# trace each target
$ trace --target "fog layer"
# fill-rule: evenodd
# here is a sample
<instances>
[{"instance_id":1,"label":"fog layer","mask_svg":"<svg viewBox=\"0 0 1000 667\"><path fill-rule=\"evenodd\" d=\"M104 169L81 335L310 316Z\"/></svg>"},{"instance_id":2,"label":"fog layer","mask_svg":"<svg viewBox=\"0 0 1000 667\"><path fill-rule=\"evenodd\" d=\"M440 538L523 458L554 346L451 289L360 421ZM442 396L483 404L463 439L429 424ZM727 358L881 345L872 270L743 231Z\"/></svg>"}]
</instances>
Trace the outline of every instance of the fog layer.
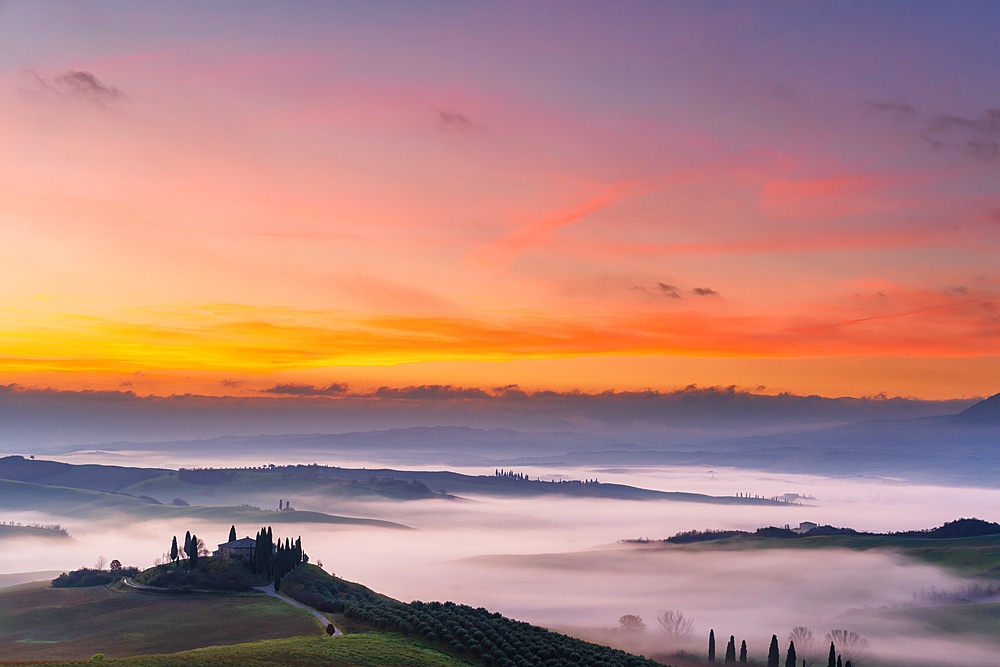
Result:
<instances>
[{"instance_id":1,"label":"fog layer","mask_svg":"<svg viewBox=\"0 0 1000 667\"><path fill-rule=\"evenodd\" d=\"M489 608L520 619L593 637L649 654L682 648L703 651L709 628L724 642L732 634L747 641L752 656L762 657L772 633L782 638L794 625L810 625L818 635L840 626L862 632L872 641L874 654L916 660L932 656L977 656L979 639L940 634L915 642L910 640L927 632L919 622L901 617L876 623L861 620L863 615L919 602L921 591L957 589L963 582L944 571L885 553L816 550L716 551L705 553L614 544L618 539L639 537L662 538L683 530L713 528L753 529L765 525L793 525L806 520L871 530L901 530L929 527L957 517L976 515L992 521L991 508L1000 505L1000 491L892 484L881 480L837 479L793 475L774 477L745 471L676 469L578 471L580 475L667 490L687 490L713 494L743 492L773 495L792 492L815 497L790 505L764 507L582 499L503 499L482 497L453 501L435 499L405 502L343 500L314 496L288 497L296 508L393 520L419 529L406 531L304 524L274 524L280 536L302 536L306 552L331 572L400 599L446 599ZM193 531L211 545L225 540L230 524L187 520L125 523L115 515L104 521L82 521L23 511L6 518L25 522L62 523L74 539L58 544L35 539L8 540L0 552L0 573L93 566L99 555L146 567L168 550L171 536ZM688 642L672 643L656 631L656 612L663 609L680 610L694 620L695 630ZM601 634L599 628L614 627L622 614L642 615L650 629L644 635ZM237 525L238 535L253 535L260 526ZM267 507L270 498L247 498ZM527 471L533 476L547 474L539 469Z\"/></svg>"}]
</instances>

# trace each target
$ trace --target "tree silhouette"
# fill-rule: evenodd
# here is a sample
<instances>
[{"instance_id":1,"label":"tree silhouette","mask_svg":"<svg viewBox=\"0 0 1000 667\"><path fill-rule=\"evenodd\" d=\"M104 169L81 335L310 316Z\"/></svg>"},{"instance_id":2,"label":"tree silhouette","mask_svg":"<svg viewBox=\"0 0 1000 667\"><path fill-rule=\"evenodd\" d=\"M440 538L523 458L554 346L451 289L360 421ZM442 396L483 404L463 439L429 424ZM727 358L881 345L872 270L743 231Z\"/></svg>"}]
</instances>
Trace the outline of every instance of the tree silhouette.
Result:
<instances>
[{"instance_id":1,"label":"tree silhouette","mask_svg":"<svg viewBox=\"0 0 1000 667\"><path fill-rule=\"evenodd\" d=\"M785 663L785 667L797 667L797 663L795 646L794 641L790 641L787 655Z\"/></svg>"},{"instance_id":2,"label":"tree silhouette","mask_svg":"<svg viewBox=\"0 0 1000 667\"><path fill-rule=\"evenodd\" d=\"M742 640L739 659L739 663L747 663L748 661L747 649L745 640Z\"/></svg>"},{"instance_id":3,"label":"tree silhouette","mask_svg":"<svg viewBox=\"0 0 1000 667\"><path fill-rule=\"evenodd\" d=\"M229 542L232 542L237 540L237 535L236 530L234 524L231 528L229 535Z\"/></svg>"},{"instance_id":4,"label":"tree silhouette","mask_svg":"<svg viewBox=\"0 0 1000 667\"><path fill-rule=\"evenodd\" d=\"M837 667L836 662L836 656L835 645L831 640L829 655L828 660L828 667Z\"/></svg>"},{"instance_id":5,"label":"tree silhouette","mask_svg":"<svg viewBox=\"0 0 1000 667\"><path fill-rule=\"evenodd\" d=\"M713 663L715 662L715 642L714 629L710 629L709 641L708 654L708 662Z\"/></svg>"},{"instance_id":6,"label":"tree silhouette","mask_svg":"<svg viewBox=\"0 0 1000 667\"><path fill-rule=\"evenodd\" d=\"M178 561L179 555L177 540L176 535L173 537L170 552L170 558L172 562Z\"/></svg>"},{"instance_id":7,"label":"tree silhouette","mask_svg":"<svg viewBox=\"0 0 1000 667\"><path fill-rule=\"evenodd\" d=\"M336 630L335 626L331 623L329 623L326 628L326 632L329 636L333 636L335 634Z\"/></svg>"},{"instance_id":8,"label":"tree silhouette","mask_svg":"<svg viewBox=\"0 0 1000 667\"><path fill-rule=\"evenodd\" d=\"M844 657L852 662L852 665L856 665L863 661L868 655L868 650L870 645L869 641L858 633L844 629L837 629L827 633L826 638L833 643L840 647L841 653Z\"/></svg>"},{"instance_id":9,"label":"tree silhouette","mask_svg":"<svg viewBox=\"0 0 1000 667\"><path fill-rule=\"evenodd\" d=\"M769 649L767 665L769 667L779 667L780 654L776 635L772 635L772 638Z\"/></svg>"},{"instance_id":10,"label":"tree silhouette","mask_svg":"<svg viewBox=\"0 0 1000 667\"><path fill-rule=\"evenodd\" d=\"M619 618L619 627L620 631L628 633L640 633L645 632L647 626L646 625L641 617L636 615L628 614L629 615L624 615Z\"/></svg>"},{"instance_id":11,"label":"tree silhouette","mask_svg":"<svg viewBox=\"0 0 1000 667\"><path fill-rule=\"evenodd\" d=\"M788 636L789 642L794 641L797 648L797 653L804 663L804 667L807 667L815 662L819 657L820 646L811 629L805 626L797 626L792 628Z\"/></svg>"},{"instance_id":12,"label":"tree silhouette","mask_svg":"<svg viewBox=\"0 0 1000 667\"><path fill-rule=\"evenodd\" d=\"M724 663L736 663L736 656L735 637L731 636L727 646Z\"/></svg>"},{"instance_id":13,"label":"tree silhouette","mask_svg":"<svg viewBox=\"0 0 1000 667\"><path fill-rule=\"evenodd\" d=\"M660 610L657 615L657 621L660 627L661 632L671 639L677 640L682 639L690 635L693 629L693 620L684 616L681 611L667 610Z\"/></svg>"},{"instance_id":14,"label":"tree silhouette","mask_svg":"<svg viewBox=\"0 0 1000 667\"><path fill-rule=\"evenodd\" d=\"M118 571L122 569L122 563L117 559L113 559L110 564L110 571Z\"/></svg>"}]
</instances>

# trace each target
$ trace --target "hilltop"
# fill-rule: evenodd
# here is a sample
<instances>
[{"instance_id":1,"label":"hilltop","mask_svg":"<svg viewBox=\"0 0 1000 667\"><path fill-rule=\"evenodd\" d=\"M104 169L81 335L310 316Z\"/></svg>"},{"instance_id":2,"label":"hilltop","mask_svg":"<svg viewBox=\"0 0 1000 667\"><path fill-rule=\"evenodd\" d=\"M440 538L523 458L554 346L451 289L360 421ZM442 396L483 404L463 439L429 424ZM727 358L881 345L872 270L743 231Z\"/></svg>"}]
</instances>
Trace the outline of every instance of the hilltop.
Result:
<instances>
[{"instance_id":1,"label":"hilltop","mask_svg":"<svg viewBox=\"0 0 1000 667\"><path fill-rule=\"evenodd\" d=\"M449 602L400 602L358 584L333 577L314 565L299 564L282 581L282 593L322 611L346 634L342 637L324 637L323 629L311 616L276 599L255 593L234 593L170 595L137 592L119 584L55 590L32 583L0 591L0 650L5 657L23 660L83 658L99 652L111 657L125 657L115 663L135 667L200 664L306 666L331 659L343 667L358 665L506 666L524 663L568 667L601 663L610 667L657 667L658 663L611 648L576 639L491 612ZM272 639L243 644L249 639ZM171 655L139 655L163 652Z\"/></svg>"},{"instance_id":2,"label":"hilltop","mask_svg":"<svg viewBox=\"0 0 1000 667\"><path fill-rule=\"evenodd\" d=\"M433 499L452 500L461 494L512 497L568 496L575 497L749 505L775 504L777 500L654 490L620 484L601 482L597 479L548 481L509 471L488 475L470 475L447 471L416 471L385 468L347 468L317 465L262 466L251 468L149 469L91 465L84 466L26 459L19 456L0 458L0 480L11 480L42 487L101 491L141 501L137 503L122 500L120 505L147 506L146 513L164 513L148 509L149 505L175 504L174 513L193 516L198 510L187 507L194 498L203 503L257 506L274 503L283 498L312 496L333 497L374 497L400 501ZM297 520L309 520L299 511Z\"/></svg>"},{"instance_id":3,"label":"hilltop","mask_svg":"<svg viewBox=\"0 0 1000 667\"><path fill-rule=\"evenodd\" d=\"M815 526L805 531L771 526L759 528L756 532L733 530L686 531L661 540L625 539L620 543L643 548L664 548L700 550L785 549L823 549L844 548L859 551L879 549L894 551L912 559L947 568L961 575L987 579L1000 579L1000 523L971 518L955 520L931 529L888 533L874 533L830 526Z\"/></svg>"}]
</instances>

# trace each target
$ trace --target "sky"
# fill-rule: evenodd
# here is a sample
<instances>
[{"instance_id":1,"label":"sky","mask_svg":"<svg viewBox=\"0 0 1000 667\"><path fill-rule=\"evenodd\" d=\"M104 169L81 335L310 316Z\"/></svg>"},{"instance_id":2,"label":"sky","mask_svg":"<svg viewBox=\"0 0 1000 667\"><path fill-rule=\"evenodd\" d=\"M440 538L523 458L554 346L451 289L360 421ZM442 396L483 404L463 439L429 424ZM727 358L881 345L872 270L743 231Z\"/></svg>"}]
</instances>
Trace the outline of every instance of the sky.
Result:
<instances>
[{"instance_id":1,"label":"sky","mask_svg":"<svg viewBox=\"0 0 1000 667\"><path fill-rule=\"evenodd\" d=\"M733 385L759 392L948 399L996 394L1000 355L1000 47L994 35L1000 12L996 3L499 3L66 3L0 2L0 384L63 390L133 391L140 395L261 396L276 385L349 386L352 391L431 384L595 392Z\"/></svg>"}]
</instances>

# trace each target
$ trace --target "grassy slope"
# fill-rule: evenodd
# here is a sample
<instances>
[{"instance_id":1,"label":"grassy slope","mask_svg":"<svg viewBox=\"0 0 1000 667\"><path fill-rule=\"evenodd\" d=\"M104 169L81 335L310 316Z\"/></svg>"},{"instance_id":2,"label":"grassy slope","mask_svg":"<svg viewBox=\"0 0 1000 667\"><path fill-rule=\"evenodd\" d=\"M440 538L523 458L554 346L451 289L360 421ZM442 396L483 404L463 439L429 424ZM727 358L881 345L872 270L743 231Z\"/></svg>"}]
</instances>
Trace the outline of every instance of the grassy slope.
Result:
<instances>
[{"instance_id":1,"label":"grassy slope","mask_svg":"<svg viewBox=\"0 0 1000 667\"><path fill-rule=\"evenodd\" d=\"M364 633L334 638L322 637L301 637L264 641L221 647L214 647L166 655L154 655L105 660L100 664L119 665L125 667L310 667L321 664L335 667L467 667L468 663L434 650L417 641L392 633ZM95 665L93 660L47 663L57 665Z\"/></svg>"},{"instance_id":2,"label":"grassy slope","mask_svg":"<svg viewBox=\"0 0 1000 667\"><path fill-rule=\"evenodd\" d=\"M366 477L356 480L335 480L313 479L302 476L258 471L236 470L231 477L216 484L208 485L182 481L174 474L168 473L127 486L121 490L134 495L149 495L167 503L178 497L193 504L208 502L228 502L234 504L244 502L256 505L277 504L277 498L314 495L335 498L380 498L388 500L407 500L436 497L427 493L415 493L413 487L370 483Z\"/></svg>"},{"instance_id":3,"label":"grassy slope","mask_svg":"<svg viewBox=\"0 0 1000 667\"><path fill-rule=\"evenodd\" d=\"M406 529L403 525L385 521L344 517L315 512L301 511L282 513L261 511L247 508L227 506L218 507L157 505L132 497L93 491L6 480L0 480L0 509L43 511L53 515L80 518L107 519L109 512L119 512L138 520L171 519L188 517L227 522L256 524L317 523L367 525L376 527Z\"/></svg>"},{"instance_id":4,"label":"grassy slope","mask_svg":"<svg viewBox=\"0 0 1000 667\"><path fill-rule=\"evenodd\" d=\"M69 539L68 533L29 526L22 526L0 525L0 539L14 537L32 537L62 539Z\"/></svg>"},{"instance_id":5,"label":"grassy slope","mask_svg":"<svg viewBox=\"0 0 1000 667\"><path fill-rule=\"evenodd\" d=\"M763 538L750 536L685 545L672 545L668 547L690 550L791 549L814 549L843 548L860 551L871 550L893 551L916 560L947 568L963 576L1000 579L1000 536L954 539L921 539L886 536L825 536L791 539Z\"/></svg>"},{"instance_id":6,"label":"grassy slope","mask_svg":"<svg viewBox=\"0 0 1000 667\"><path fill-rule=\"evenodd\" d=\"M666 492L617 484L554 483L492 476L475 476L446 471L412 471L388 469L358 469L317 466L290 466L264 470L229 470L225 478L209 483L197 483L197 479L181 480L178 471L94 465L76 465L47 461L26 460L20 457L0 457L0 479L87 490L122 491L135 496L148 495L166 504L178 497L189 503L271 505L278 498L300 497L313 495L331 497L378 497L395 500L409 500L442 497L434 492L514 497L562 496L638 500L668 500L686 502L750 505L771 505L773 501L681 492Z\"/></svg>"},{"instance_id":7,"label":"grassy slope","mask_svg":"<svg viewBox=\"0 0 1000 667\"><path fill-rule=\"evenodd\" d=\"M237 596L158 596L116 591L103 586L71 589L52 589L45 583L35 583L0 590L0 653L6 660L44 660L88 658L98 652L116 656L171 652L215 645L240 643L265 638L282 638L300 635L314 635L320 631L319 623L305 612L275 599L256 594Z\"/></svg>"},{"instance_id":8,"label":"grassy slope","mask_svg":"<svg viewBox=\"0 0 1000 667\"><path fill-rule=\"evenodd\" d=\"M290 482L295 479L294 474L302 473L328 477L335 480L364 480L373 476L418 481L435 491L443 490L451 494L471 494L510 497L562 496L638 500L662 500L722 504L757 505L775 505L773 501L762 499L751 499L680 492L666 492L616 484L606 484L556 483L531 480L521 480L505 477L468 475L447 471L408 471L388 469L313 468L305 467L300 469L288 468ZM264 475L280 476L281 472L275 470Z\"/></svg>"}]
</instances>

